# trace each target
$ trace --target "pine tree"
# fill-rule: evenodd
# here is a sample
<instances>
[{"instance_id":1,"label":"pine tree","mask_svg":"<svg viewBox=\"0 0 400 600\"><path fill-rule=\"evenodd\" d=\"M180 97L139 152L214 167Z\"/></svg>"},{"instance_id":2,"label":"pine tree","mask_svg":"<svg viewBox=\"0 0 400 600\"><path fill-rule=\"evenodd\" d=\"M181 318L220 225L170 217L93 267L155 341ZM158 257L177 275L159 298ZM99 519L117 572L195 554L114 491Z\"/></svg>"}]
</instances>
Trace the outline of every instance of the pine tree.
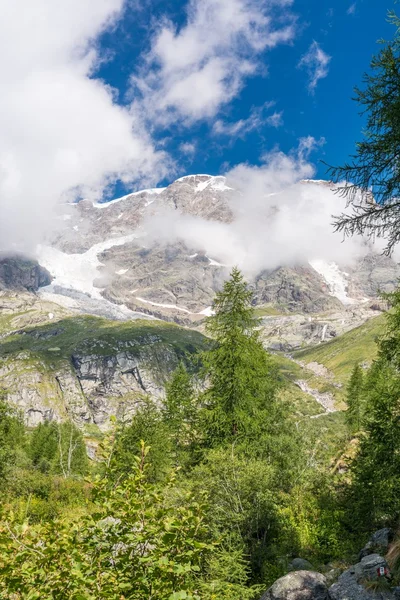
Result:
<instances>
[{"instance_id":1,"label":"pine tree","mask_svg":"<svg viewBox=\"0 0 400 600\"><path fill-rule=\"evenodd\" d=\"M205 397L208 442L213 446L224 440L232 440L251 433L265 420L266 412L270 409L272 418L273 399L276 387L276 379L270 357L263 347L258 329L260 321L256 318L252 304L252 294L238 268L233 268L229 280L225 282L222 291L217 294L213 305L214 315L208 319L206 330L216 342L210 351L205 352L203 357L209 384Z\"/></svg>"},{"instance_id":2,"label":"pine tree","mask_svg":"<svg viewBox=\"0 0 400 600\"><path fill-rule=\"evenodd\" d=\"M196 408L195 405L195 392L192 379L183 362L180 362L177 368L174 372L171 379L166 386L165 414L165 418L167 422L174 431L179 430L183 424L190 424L195 417Z\"/></svg>"},{"instance_id":3,"label":"pine tree","mask_svg":"<svg viewBox=\"0 0 400 600\"><path fill-rule=\"evenodd\" d=\"M345 212L337 219L336 228L348 235L356 233L384 237L387 244L386 253L390 255L394 246L400 239L399 217L400 213L400 181L399 156L400 124L400 18L392 11L389 15L389 20L396 28L394 39L388 42L380 41L383 47L377 55L372 58L370 72L364 75L364 88L355 88L355 100L360 105L361 114L367 116L363 139L356 146L356 152L348 163L338 167L329 167L328 171L334 182L339 183L342 195L346 197L353 206L353 213Z\"/></svg>"},{"instance_id":4,"label":"pine tree","mask_svg":"<svg viewBox=\"0 0 400 600\"><path fill-rule=\"evenodd\" d=\"M400 512L400 377L399 373L400 345L399 325L400 321L400 290L386 296L392 305L392 310L387 315L387 333L378 343L378 359L373 363L364 379L363 392L364 413L363 422L363 435L360 441L359 452L353 464L352 510L366 527L370 527L372 522L378 524L383 521L396 521Z\"/></svg>"},{"instance_id":5,"label":"pine tree","mask_svg":"<svg viewBox=\"0 0 400 600\"><path fill-rule=\"evenodd\" d=\"M359 431L361 427L362 417L362 402L363 380L363 372L359 364L356 364L351 375L347 389L347 402L348 408L346 412L346 419L351 432L355 433Z\"/></svg>"}]
</instances>

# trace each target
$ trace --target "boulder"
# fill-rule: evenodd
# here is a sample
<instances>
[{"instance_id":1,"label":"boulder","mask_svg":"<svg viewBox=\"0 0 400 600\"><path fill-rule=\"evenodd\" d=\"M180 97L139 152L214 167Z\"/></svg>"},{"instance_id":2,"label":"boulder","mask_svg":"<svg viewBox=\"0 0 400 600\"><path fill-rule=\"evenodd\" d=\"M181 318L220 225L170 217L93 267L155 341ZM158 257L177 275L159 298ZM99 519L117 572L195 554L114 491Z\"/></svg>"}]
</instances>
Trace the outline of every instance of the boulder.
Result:
<instances>
[{"instance_id":1,"label":"boulder","mask_svg":"<svg viewBox=\"0 0 400 600\"><path fill-rule=\"evenodd\" d=\"M360 562L354 566L354 571L356 576L358 580L367 581L374 581L378 579L382 576L389 575L389 569L388 565L386 561L383 557L378 554L374 553L369 555L362 558Z\"/></svg>"},{"instance_id":2,"label":"boulder","mask_svg":"<svg viewBox=\"0 0 400 600\"><path fill-rule=\"evenodd\" d=\"M301 570L292 572L277 580L265 593L260 600L330 600L330 597L325 577L321 574L313 571Z\"/></svg>"},{"instance_id":3,"label":"boulder","mask_svg":"<svg viewBox=\"0 0 400 600\"><path fill-rule=\"evenodd\" d=\"M314 567L313 566L308 560L300 558L294 558L289 564L289 571L300 571L305 570L310 571L314 571Z\"/></svg>"},{"instance_id":4,"label":"boulder","mask_svg":"<svg viewBox=\"0 0 400 600\"><path fill-rule=\"evenodd\" d=\"M379 570L383 568L383 572L389 575L388 565L383 557L377 554L373 554L363 558L359 563L351 567L340 576L337 582L328 589L332 600L394 600L394 595L389 589L386 576L379 576Z\"/></svg>"},{"instance_id":5,"label":"boulder","mask_svg":"<svg viewBox=\"0 0 400 600\"><path fill-rule=\"evenodd\" d=\"M389 546L390 542L393 540L394 534L393 530L389 528L384 528L379 530L372 535L370 539L361 551L359 555L360 560L366 556L376 553L383 555L387 553Z\"/></svg>"}]
</instances>

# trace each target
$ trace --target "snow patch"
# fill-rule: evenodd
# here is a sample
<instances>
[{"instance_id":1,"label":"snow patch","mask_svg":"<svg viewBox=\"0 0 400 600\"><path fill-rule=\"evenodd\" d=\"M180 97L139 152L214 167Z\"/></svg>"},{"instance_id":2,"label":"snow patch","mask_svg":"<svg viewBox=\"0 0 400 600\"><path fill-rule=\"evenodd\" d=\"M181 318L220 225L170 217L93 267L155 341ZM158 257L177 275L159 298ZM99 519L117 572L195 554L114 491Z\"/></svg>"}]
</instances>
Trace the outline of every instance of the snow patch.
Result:
<instances>
[{"instance_id":1,"label":"snow patch","mask_svg":"<svg viewBox=\"0 0 400 600\"><path fill-rule=\"evenodd\" d=\"M203 315L209 317L213 316L215 313L212 308L213 307L209 306L198 313L198 314Z\"/></svg>"},{"instance_id":2,"label":"snow patch","mask_svg":"<svg viewBox=\"0 0 400 600\"><path fill-rule=\"evenodd\" d=\"M328 286L330 295L337 298L345 305L350 305L358 302L354 299L349 297L347 292L348 284L345 273L341 271L336 263L332 262L329 263L321 260L316 260L308 262L316 272L322 276Z\"/></svg>"},{"instance_id":3,"label":"snow patch","mask_svg":"<svg viewBox=\"0 0 400 600\"><path fill-rule=\"evenodd\" d=\"M122 245L137 238L138 234L132 234L104 241L93 246L87 252L80 254L67 254L55 248L47 246L38 246L36 252L39 263L48 270L53 277L52 288L56 286L84 293L89 295L94 298L102 299L101 290L94 286L94 282L100 275L98 268L103 265L98 259L98 255L104 251L113 247Z\"/></svg>"},{"instance_id":4,"label":"snow patch","mask_svg":"<svg viewBox=\"0 0 400 600\"><path fill-rule=\"evenodd\" d=\"M144 193L151 195L155 194L158 195L162 193L166 188L150 188L152 189L147 189L134 192L108 202L97 203L93 203L93 208L103 209L109 207L109 206L132 197L140 195Z\"/></svg>"},{"instance_id":5,"label":"snow patch","mask_svg":"<svg viewBox=\"0 0 400 600\"><path fill-rule=\"evenodd\" d=\"M212 179L214 180L212 181L210 186L213 190L220 191L228 191L233 189L234 188L228 187L225 183L225 177L217 177Z\"/></svg>"},{"instance_id":6,"label":"snow patch","mask_svg":"<svg viewBox=\"0 0 400 600\"><path fill-rule=\"evenodd\" d=\"M128 272L129 269L121 269L119 270L114 272L119 275L123 275Z\"/></svg>"},{"instance_id":7,"label":"snow patch","mask_svg":"<svg viewBox=\"0 0 400 600\"><path fill-rule=\"evenodd\" d=\"M195 189L195 193L200 192L207 188L209 186L210 182L211 181L206 181L202 182L199 182L196 187Z\"/></svg>"},{"instance_id":8,"label":"snow patch","mask_svg":"<svg viewBox=\"0 0 400 600\"><path fill-rule=\"evenodd\" d=\"M206 257L209 261L209 265L211 266L215 266L224 267L227 266L223 264L218 262L213 259L209 258L211 257L206 256Z\"/></svg>"},{"instance_id":9,"label":"snow patch","mask_svg":"<svg viewBox=\"0 0 400 600\"><path fill-rule=\"evenodd\" d=\"M174 309L180 311L184 312L188 314L193 314L187 308L181 307L176 306L178 305L169 304L155 303L157 302L150 301L140 297L136 297L136 299L144 303L150 304L150 305L158 307Z\"/></svg>"}]
</instances>

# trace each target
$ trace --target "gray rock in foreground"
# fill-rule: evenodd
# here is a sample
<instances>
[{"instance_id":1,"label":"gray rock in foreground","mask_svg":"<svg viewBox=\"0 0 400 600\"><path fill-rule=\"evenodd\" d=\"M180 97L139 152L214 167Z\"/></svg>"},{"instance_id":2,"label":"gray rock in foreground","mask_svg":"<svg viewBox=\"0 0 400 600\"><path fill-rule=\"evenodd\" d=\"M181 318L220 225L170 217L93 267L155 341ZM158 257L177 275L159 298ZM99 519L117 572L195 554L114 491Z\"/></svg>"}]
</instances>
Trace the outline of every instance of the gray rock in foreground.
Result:
<instances>
[{"instance_id":1,"label":"gray rock in foreground","mask_svg":"<svg viewBox=\"0 0 400 600\"><path fill-rule=\"evenodd\" d=\"M330 600L330 597L325 577L322 574L312 571L303 570L290 573L279 579L270 587L260 600Z\"/></svg>"},{"instance_id":2,"label":"gray rock in foreground","mask_svg":"<svg viewBox=\"0 0 400 600\"><path fill-rule=\"evenodd\" d=\"M342 574L336 583L329 588L329 592L332 600L394 600L394 595L389 589L385 589L385 577L380 578L377 571L381 568L388 573L388 566L384 558L376 553L363 558L359 563L353 566Z\"/></svg>"},{"instance_id":3,"label":"gray rock in foreground","mask_svg":"<svg viewBox=\"0 0 400 600\"><path fill-rule=\"evenodd\" d=\"M363 549L361 551L359 557L360 560L365 557L374 553L378 553L382 555L386 554L388 550L389 545L393 538L393 531L389 528L383 528L374 533Z\"/></svg>"}]
</instances>

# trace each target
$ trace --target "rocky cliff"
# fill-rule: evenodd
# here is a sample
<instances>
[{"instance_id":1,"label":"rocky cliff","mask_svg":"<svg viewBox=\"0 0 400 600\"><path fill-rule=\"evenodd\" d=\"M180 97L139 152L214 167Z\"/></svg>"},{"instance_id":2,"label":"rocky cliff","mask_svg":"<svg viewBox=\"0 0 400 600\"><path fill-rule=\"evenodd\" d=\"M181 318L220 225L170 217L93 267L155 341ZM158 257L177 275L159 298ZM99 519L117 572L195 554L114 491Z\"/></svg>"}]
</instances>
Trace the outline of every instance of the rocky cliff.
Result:
<instances>
[{"instance_id":1,"label":"rocky cliff","mask_svg":"<svg viewBox=\"0 0 400 600\"><path fill-rule=\"evenodd\" d=\"M17 254L12 255L0 253L0 289L8 289L21 290L36 291L41 287L50 285L52 279L50 274L46 269L39 265L37 261L28 258Z\"/></svg>"},{"instance_id":2,"label":"rocky cliff","mask_svg":"<svg viewBox=\"0 0 400 600\"><path fill-rule=\"evenodd\" d=\"M180 178L168 187L134 193L108 203L94 204L86 200L74 205L62 205L56 232L52 231L46 245L39 249L38 258L54 277L52 290L57 296L77 294L82 307L88 304L89 299L125 307L132 313L137 312L188 325L196 325L208 314L215 294L220 288L230 269L219 256L208 255L205 250L208 241L201 235L213 235L213 224L225 224L227 237L240 207L240 194L230 187L224 177L197 175ZM367 306L374 304L379 291L393 289L400 275L400 267L392 260L364 249L360 258L340 265L314 260L282 265L277 268L244 273L254 289L256 306L274 308L281 314L298 313L308 315L338 311L348 306ZM330 182L306 182L309 187L312 183L313 193L328 193ZM182 236L182 228L188 226L194 235ZM300 194L305 186L299 185L291 194ZM176 220L180 220L180 228L174 230ZM278 197L275 211L280 211ZM209 222L211 229L203 228Z\"/></svg>"},{"instance_id":3,"label":"rocky cliff","mask_svg":"<svg viewBox=\"0 0 400 600\"><path fill-rule=\"evenodd\" d=\"M101 428L108 428L110 415L124 418L133 413L137 404L146 394L158 399L163 396L165 382L180 360L187 361L190 354L205 347L206 339L199 333L161 322L137 321L122 323L89 316L72 316L67 311L49 303L39 306L35 298L29 304L29 297L25 296L25 322L17 311L12 312L12 304L19 304L19 298L2 297L3 306L8 306L8 315L3 314L0 324L3 332L0 338L0 387L6 391L8 400L23 410L27 424L32 426L44 420L61 420L70 418L81 427L95 425ZM31 319L36 320L36 325L32 326Z\"/></svg>"}]
</instances>

